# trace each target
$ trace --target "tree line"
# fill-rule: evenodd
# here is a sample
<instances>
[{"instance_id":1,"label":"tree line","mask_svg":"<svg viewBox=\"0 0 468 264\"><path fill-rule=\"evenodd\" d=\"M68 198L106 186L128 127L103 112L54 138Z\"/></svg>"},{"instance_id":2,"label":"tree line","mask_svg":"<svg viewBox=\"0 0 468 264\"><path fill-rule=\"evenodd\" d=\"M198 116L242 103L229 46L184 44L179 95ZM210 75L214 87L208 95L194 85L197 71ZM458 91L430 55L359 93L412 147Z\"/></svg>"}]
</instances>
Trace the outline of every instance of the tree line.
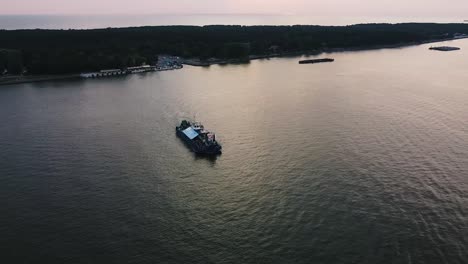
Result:
<instances>
[{"instance_id":1,"label":"tree line","mask_svg":"<svg viewBox=\"0 0 468 264\"><path fill-rule=\"evenodd\" d=\"M115 28L84 30L0 30L0 74L6 69L11 73L20 73L24 67L29 74L51 74L74 73L112 68L121 68L155 62L158 54L165 54L191 58L247 59L249 55L266 55L273 52L310 52L330 48L357 48L371 46L418 42L449 37L456 33L468 34L468 24L428 24L408 23L406 24L366 24L347 26L207 26L165 26L130 28Z\"/></svg>"},{"instance_id":2,"label":"tree line","mask_svg":"<svg viewBox=\"0 0 468 264\"><path fill-rule=\"evenodd\" d=\"M4 73L4 72L8 72L14 74L18 74L22 73L23 69L23 60L21 51L17 50L5 50L7 49L1 50L0 48L0 75Z\"/></svg>"}]
</instances>

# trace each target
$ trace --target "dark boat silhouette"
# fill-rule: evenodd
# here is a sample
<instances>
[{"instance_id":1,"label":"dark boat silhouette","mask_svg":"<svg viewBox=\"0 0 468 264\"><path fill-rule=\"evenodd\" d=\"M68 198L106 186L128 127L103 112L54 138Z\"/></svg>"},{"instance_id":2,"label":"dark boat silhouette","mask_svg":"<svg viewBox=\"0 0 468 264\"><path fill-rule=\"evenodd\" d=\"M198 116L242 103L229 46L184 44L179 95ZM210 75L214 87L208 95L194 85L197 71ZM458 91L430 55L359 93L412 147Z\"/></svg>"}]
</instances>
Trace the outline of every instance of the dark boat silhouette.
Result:
<instances>
[{"instance_id":1,"label":"dark boat silhouette","mask_svg":"<svg viewBox=\"0 0 468 264\"><path fill-rule=\"evenodd\" d=\"M195 153L201 155L217 155L221 154L222 147L216 140L216 135L213 133L205 130L203 125L197 122L192 122L185 120L183 120L180 125L176 127L176 135L183 140L186 145Z\"/></svg>"},{"instance_id":2,"label":"dark boat silhouette","mask_svg":"<svg viewBox=\"0 0 468 264\"><path fill-rule=\"evenodd\" d=\"M315 59L303 60L299 61L299 64L313 64L317 63L332 62L334 61L334 59L328 58L324 58L322 59Z\"/></svg>"}]
</instances>

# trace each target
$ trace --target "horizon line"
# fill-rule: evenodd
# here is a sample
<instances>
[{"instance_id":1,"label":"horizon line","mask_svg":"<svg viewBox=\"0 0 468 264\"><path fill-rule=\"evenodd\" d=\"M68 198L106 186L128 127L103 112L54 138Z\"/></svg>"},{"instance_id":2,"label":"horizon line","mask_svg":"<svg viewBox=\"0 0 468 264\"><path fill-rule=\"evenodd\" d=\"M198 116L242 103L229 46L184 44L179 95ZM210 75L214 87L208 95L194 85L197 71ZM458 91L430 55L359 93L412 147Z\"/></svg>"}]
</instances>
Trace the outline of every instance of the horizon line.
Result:
<instances>
[{"instance_id":1,"label":"horizon line","mask_svg":"<svg viewBox=\"0 0 468 264\"><path fill-rule=\"evenodd\" d=\"M0 15L6 15L4 16L13 15L11 16L18 15L25 15L38 16L42 15L59 16L97 16L102 15L102 16L125 15L169 15L167 16L176 15L250 15L271 16L276 16L278 15L283 16L306 15L308 14L283 13L259 13L251 12L253 13L223 12L219 13L211 12L206 13L204 12L198 12L188 13L184 12L180 13L173 12L163 13L127 13L121 12L123 13L117 12L119 13L12 13L4 14L0 13ZM310 16L315 16L314 14Z\"/></svg>"}]
</instances>

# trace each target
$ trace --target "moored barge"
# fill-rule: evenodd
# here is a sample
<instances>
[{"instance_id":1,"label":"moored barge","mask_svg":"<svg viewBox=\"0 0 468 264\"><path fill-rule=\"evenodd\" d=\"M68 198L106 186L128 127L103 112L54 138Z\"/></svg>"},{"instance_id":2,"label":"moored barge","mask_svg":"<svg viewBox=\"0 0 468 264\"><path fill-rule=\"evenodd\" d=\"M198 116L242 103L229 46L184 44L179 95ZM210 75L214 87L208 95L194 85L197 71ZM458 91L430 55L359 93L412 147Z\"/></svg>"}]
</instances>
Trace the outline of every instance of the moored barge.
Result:
<instances>
[{"instance_id":1,"label":"moored barge","mask_svg":"<svg viewBox=\"0 0 468 264\"><path fill-rule=\"evenodd\" d=\"M299 64L313 64L317 63L332 62L334 61L334 59L328 58L324 58L322 59L315 59L303 60L299 61Z\"/></svg>"},{"instance_id":2,"label":"moored barge","mask_svg":"<svg viewBox=\"0 0 468 264\"><path fill-rule=\"evenodd\" d=\"M431 47L429 48L430 50L445 51L453 51L460 50L460 48L459 47L443 46L439 46L435 47Z\"/></svg>"}]
</instances>

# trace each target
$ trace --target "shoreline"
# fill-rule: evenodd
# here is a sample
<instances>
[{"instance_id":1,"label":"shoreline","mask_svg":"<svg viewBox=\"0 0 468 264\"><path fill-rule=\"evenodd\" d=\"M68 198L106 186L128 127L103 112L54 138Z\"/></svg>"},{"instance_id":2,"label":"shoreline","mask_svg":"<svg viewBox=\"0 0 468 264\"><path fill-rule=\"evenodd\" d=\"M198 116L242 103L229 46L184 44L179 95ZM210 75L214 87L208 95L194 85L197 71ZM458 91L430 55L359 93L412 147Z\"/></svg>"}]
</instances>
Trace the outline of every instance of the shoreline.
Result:
<instances>
[{"instance_id":1,"label":"shoreline","mask_svg":"<svg viewBox=\"0 0 468 264\"><path fill-rule=\"evenodd\" d=\"M63 80L80 79L80 75L78 74L67 74L65 75L32 75L20 76L16 75L14 76L10 76L0 77L0 86L5 85L10 85L28 83L33 83L50 81Z\"/></svg>"},{"instance_id":2,"label":"shoreline","mask_svg":"<svg viewBox=\"0 0 468 264\"><path fill-rule=\"evenodd\" d=\"M441 39L407 43L403 43L387 45L368 46L349 48L328 48L312 51L300 51L280 53L265 55L251 55L246 59L213 59L205 61L198 59L183 59L182 64L197 67L208 67L212 65L246 64L253 60L287 57L306 56L317 56L322 54L340 52L346 52L363 51L385 49L391 49L407 47L447 41L450 41L468 38L468 36L456 37ZM0 77L0 86L9 85L28 83L77 79L81 79L79 73L77 74L55 75L43 75L9 76Z\"/></svg>"},{"instance_id":3,"label":"shoreline","mask_svg":"<svg viewBox=\"0 0 468 264\"><path fill-rule=\"evenodd\" d=\"M392 49L408 47L434 43L464 39L468 38L468 35L463 37L449 38L416 42L393 44L384 45L368 46L349 48L326 48L318 50L310 51L300 51L280 53L265 55L250 55L248 60L228 59L230 60L216 59L209 61L204 61L197 59L185 59L182 64L191 66L202 67L207 67L213 65L239 64L248 63L253 60L276 58L286 57L307 56L317 56L322 54L344 52L351 52L364 51L384 49Z\"/></svg>"}]
</instances>

